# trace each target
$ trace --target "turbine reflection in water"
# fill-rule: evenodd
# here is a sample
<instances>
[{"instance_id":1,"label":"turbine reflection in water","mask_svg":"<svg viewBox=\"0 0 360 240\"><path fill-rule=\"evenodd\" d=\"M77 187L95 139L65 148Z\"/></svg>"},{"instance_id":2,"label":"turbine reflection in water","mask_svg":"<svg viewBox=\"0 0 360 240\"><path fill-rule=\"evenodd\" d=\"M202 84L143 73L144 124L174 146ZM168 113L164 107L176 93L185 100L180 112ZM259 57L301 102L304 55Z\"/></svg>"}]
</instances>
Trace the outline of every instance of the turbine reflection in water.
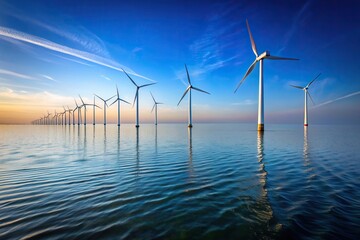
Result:
<instances>
[{"instance_id":1,"label":"turbine reflection in water","mask_svg":"<svg viewBox=\"0 0 360 240\"><path fill-rule=\"evenodd\" d=\"M264 131L257 131L257 159L260 166L260 176L261 194L258 202L256 207L254 208L255 212L263 221L267 222L268 228L270 228L264 231L273 234L281 229L282 225L277 223L273 215L272 207L269 200L267 187L267 183L268 173L265 167L265 163L264 158L265 160L264 145Z\"/></svg>"},{"instance_id":2,"label":"turbine reflection in water","mask_svg":"<svg viewBox=\"0 0 360 240\"><path fill-rule=\"evenodd\" d=\"M188 162L189 176L189 180L192 181L193 181L195 176L194 172L193 163L193 153L192 136L192 127L188 128L188 145L189 151Z\"/></svg>"}]
</instances>

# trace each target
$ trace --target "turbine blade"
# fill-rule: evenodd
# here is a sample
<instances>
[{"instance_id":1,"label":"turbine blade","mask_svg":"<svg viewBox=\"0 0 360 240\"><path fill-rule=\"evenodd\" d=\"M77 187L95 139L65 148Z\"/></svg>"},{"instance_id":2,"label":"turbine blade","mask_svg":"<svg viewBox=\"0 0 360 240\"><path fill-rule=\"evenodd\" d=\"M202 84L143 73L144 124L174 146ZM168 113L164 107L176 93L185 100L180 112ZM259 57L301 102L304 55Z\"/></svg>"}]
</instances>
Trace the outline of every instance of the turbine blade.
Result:
<instances>
[{"instance_id":1,"label":"turbine blade","mask_svg":"<svg viewBox=\"0 0 360 240\"><path fill-rule=\"evenodd\" d=\"M298 60L300 59L294 58L289 58L274 56L267 56L264 58L272 60Z\"/></svg>"},{"instance_id":2,"label":"turbine blade","mask_svg":"<svg viewBox=\"0 0 360 240\"><path fill-rule=\"evenodd\" d=\"M302 90L305 88L302 87L293 85L289 85L295 88L298 88Z\"/></svg>"},{"instance_id":3,"label":"turbine blade","mask_svg":"<svg viewBox=\"0 0 360 240\"><path fill-rule=\"evenodd\" d=\"M185 66L187 74L188 82L190 86L191 84L191 82L189 74L186 63Z\"/></svg>"},{"instance_id":4,"label":"turbine blade","mask_svg":"<svg viewBox=\"0 0 360 240\"><path fill-rule=\"evenodd\" d=\"M115 95L111 97L104 101L106 102L110 100L116 96L117 95Z\"/></svg>"},{"instance_id":5,"label":"turbine blade","mask_svg":"<svg viewBox=\"0 0 360 240\"><path fill-rule=\"evenodd\" d=\"M132 105L133 107L137 98L139 88L137 88L135 96L133 103L133 105Z\"/></svg>"},{"instance_id":6,"label":"turbine blade","mask_svg":"<svg viewBox=\"0 0 360 240\"><path fill-rule=\"evenodd\" d=\"M96 94L93 94L100 99L105 102L105 100Z\"/></svg>"},{"instance_id":7,"label":"turbine blade","mask_svg":"<svg viewBox=\"0 0 360 240\"><path fill-rule=\"evenodd\" d=\"M123 68L121 68L123 71L131 81L137 88L138 86L134 81L126 72Z\"/></svg>"},{"instance_id":8,"label":"turbine blade","mask_svg":"<svg viewBox=\"0 0 360 240\"><path fill-rule=\"evenodd\" d=\"M179 105L182 100L190 89L190 85L185 91L178 103L177 105Z\"/></svg>"},{"instance_id":9,"label":"turbine blade","mask_svg":"<svg viewBox=\"0 0 360 240\"><path fill-rule=\"evenodd\" d=\"M121 99L117 98L114 102L109 105L110 106L111 106L119 100Z\"/></svg>"},{"instance_id":10,"label":"turbine blade","mask_svg":"<svg viewBox=\"0 0 360 240\"><path fill-rule=\"evenodd\" d=\"M156 102L151 92L150 93L152 98L155 103L156 103Z\"/></svg>"},{"instance_id":11,"label":"turbine blade","mask_svg":"<svg viewBox=\"0 0 360 240\"><path fill-rule=\"evenodd\" d=\"M80 97L82 104L83 102L83 106L85 104L83 100L80 95L78 96Z\"/></svg>"},{"instance_id":12,"label":"turbine blade","mask_svg":"<svg viewBox=\"0 0 360 240\"><path fill-rule=\"evenodd\" d=\"M117 96L119 99L119 93L117 85L116 84Z\"/></svg>"},{"instance_id":13,"label":"turbine blade","mask_svg":"<svg viewBox=\"0 0 360 240\"><path fill-rule=\"evenodd\" d=\"M152 85L157 84L155 83L148 83L150 84L145 84L138 87L140 88Z\"/></svg>"},{"instance_id":14,"label":"turbine blade","mask_svg":"<svg viewBox=\"0 0 360 240\"><path fill-rule=\"evenodd\" d=\"M311 100L313 104L314 106L315 104L309 92L307 90L307 93Z\"/></svg>"},{"instance_id":15,"label":"turbine blade","mask_svg":"<svg viewBox=\"0 0 360 240\"><path fill-rule=\"evenodd\" d=\"M254 41L252 34L250 30L249 23L248 25L248 21L246 18L246 22L248 31L249 34L252 47L252 49L256 57L258 57L258 55L255 42Z\"/></svg>"},{"instance_id":16,"label":"turbine blade","mask_svg":"<svg viewBox=\"0 0 360 240\"><path fill-rule=\"evenodd\" d=\"M305 87L307 88L322 74L320 73Z\"/></svg>"},{"instance_id":17,"label":"turbine blade","mask_svg":"<svg viewBox=\"0 0 360 240\"><path fill-rule=\"evenodd\" d=\"M152 108L151 112L153 112L154 109L156 104L155 102Z\"/></svg>"},{"instance_id":18,"label":"turbine blade","mask_svg":"<svg viewBox=\"0 0 360 240\"><path fill-rule=\"evenodd\" d=\"M244 82L247 76L252 72L256 65L257 61L256 59L250 66L247 71L246 73L242 79L238 84L234 92L235 93L243 82Z\"/></svg>"},{"instance_id":19,"label":"turbine blade","mask_svg":"<svg viewBox=\"0 0 360 240\"><path fill-rule=\"evenodd\" d=\"M129 102L122 99L119 99L119 100L124 102L128 104L132 104L130 103Z\"/></svg>"},{"instance_id":20,"label":"turbine blade","mask_svg":"<svg viewBox=\"0 0 360 240\"><path fill-rule=\"evenodd\" d=\"M198 91L205 93L210 95L210 93L200 89L192 86L191 88Z\"/></svg>"}]
</instances>

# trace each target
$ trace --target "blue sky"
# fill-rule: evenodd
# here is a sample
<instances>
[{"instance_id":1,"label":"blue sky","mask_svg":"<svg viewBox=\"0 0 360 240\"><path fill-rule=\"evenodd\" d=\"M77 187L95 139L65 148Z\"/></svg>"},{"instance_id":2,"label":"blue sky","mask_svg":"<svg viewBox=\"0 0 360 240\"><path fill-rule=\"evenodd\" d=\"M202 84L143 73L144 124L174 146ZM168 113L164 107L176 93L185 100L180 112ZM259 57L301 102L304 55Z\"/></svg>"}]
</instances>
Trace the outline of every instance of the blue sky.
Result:
<instances>
[{"instance_id":1,"label":"blue sky","mask_svg":"<svg viewBox=\"0 0 360 240\"><path fill-rule=\"evenodd\" d=\"M310 108L309 123L360 123L360 72L357 57L360 53L360 29L359 4L355 1L198 1L134 1L128 3L120 1L8 1L0 0L0 123L26 123L48 111L61 110L63 105L73 107L75 98L79 95L92 102L94 93L106 98L115 94L117 83L122 98L132 102L136 89L120 69L128 70L139 85L154 81L158 84L140 90L140 118L142 122L151 122L153 117L150 111L152 107L151 91L157 100L166 104L159 106L159 122L187 122L187 98L178 106L176 106L185 89L186 74L184 64L188 66L193 85L211 93L211 95L193 92L193 113L195 122L256 122L257 116L258 81L258 66L234 95L234 89L254 59L245 22L247 18L259 52L267 50L276 55L299 58L299 61L264 61L265 104L265 122L280 123L303 123L303 92L288 85L305 85L319 73L323 73L309 90L317 106ZM134 122L135 109L130 106L123 105L123 122ZM116 122L116 107L111 107L108 114L110 122ZM98 111L97 121L102 122L102 113Z\"/></svg>"}]
</instances>

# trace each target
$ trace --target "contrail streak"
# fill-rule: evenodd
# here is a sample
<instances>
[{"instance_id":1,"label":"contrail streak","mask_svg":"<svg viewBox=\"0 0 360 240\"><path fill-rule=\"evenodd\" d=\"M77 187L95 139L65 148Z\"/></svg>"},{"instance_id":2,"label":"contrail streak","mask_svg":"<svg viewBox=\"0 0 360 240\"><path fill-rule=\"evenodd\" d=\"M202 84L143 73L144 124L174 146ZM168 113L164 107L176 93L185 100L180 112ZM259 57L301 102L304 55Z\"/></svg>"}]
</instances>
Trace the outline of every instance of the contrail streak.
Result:
<instances>
[{"instance_id":1,"label":"contrail streak","mask_svg":"<svg viewBox=\"0 0 360 240\"><path fill-rule=\"evenodd\" d=\"M358 91L338 98L331 100L325 102L317 105L311 108L316 108L332 103L336 101L351 97L356 95L360 94L360 91Z\"/></svg>"},{"instance_id":2,"label":"contrail streak","mask_svg":"<svg viewBox=\"0 0 360 240\"><path fill-rule=\"evenodd\" d=\"M65 54L85 60L91 62L110 68L116 70L123 72L122 68L126 67L122 66L115 62L105 58L83 51L78 50L58 44L48 40L35 36L25 33L12 29L0 26L0 36L3 36L18 40L29 43L48 49ZM155 82L153 80L146 77L138 74L132 71L130 74L136 76Z\"/></svg>"}]
</instances>

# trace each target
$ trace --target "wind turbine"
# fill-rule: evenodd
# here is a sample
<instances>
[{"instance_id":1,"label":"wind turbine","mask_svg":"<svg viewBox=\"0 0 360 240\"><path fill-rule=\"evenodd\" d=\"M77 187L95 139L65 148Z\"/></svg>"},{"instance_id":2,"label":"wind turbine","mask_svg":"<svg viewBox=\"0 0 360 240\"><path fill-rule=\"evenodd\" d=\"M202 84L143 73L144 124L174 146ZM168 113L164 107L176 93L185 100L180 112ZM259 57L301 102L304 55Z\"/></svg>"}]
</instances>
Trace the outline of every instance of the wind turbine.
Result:
<instances>
[{"instance_id":1,"label":"wind turbine","mask_svg":"<svg viewBox=\"0 0 360 240\"><path fill-rule=\"evenodd\" d=\"M151 113L155 108L155 125L157 125L157 105L160 104L164 104L160 102L156 102L156 101L151 92L150 93L152 98L154 102L153 109L152 107Z\"/></svg>"},{"instance_id":2,"label":"wind turbine","mask_svg":"<svg viewBox=\"0 0 360 240\"><path fill-rule=\"evenodd\" d=\"M294 85L290 85L290 86L303 90L305 94L305 99L304 116L304 126L308 126L308 119L307 114L308 116L307 101L307 96L309 96L311 101L315 105L313 100L309 92L308 93L308 89L313 82L322 74L320 72L315 78L304 87L296 86Z\"/></svg>"},{"instance_id":3,"label":"wind turbine","mask_svg":"<svg viewBox=\"0 0 360 240\"><path fill-rule=\"evenodd\" d=\"M73 110L68 107L70 106L67 106L68 110L67 110L69 114L68 119L68 124L71 125L71 114Z\"/></svg>"},{"instance_id":4,"label":"wind turbine","mask_svg":"<svg viewBox=\"0 0 360 240\"><path fill-rule=\"evenodd\" d=\"M46 125L50 125L50 120L49 116L52 115L48 112L47 111L47 116L45 118L47 119L46 124Z\"/></svg>"},{"instance_id":5,"label":"wind turbine","mask_svg":"<svg viewBox=\"0 0 360 240\"><path fill-rule=\"evenodd\" d=\"M67 125L66 118L66 112L68 112L68 110L65 110L67 109L63 106L65 117L64 116L65 124L66 125Z\"/></svg>"},{"instance_id":6,"label":"wind turbine","mask_svg":"<svg viewBox=\"0 0 360 240\"><path fill-rule=\"evenodd\" d=\"M192 126L192 108L191 95L191 91L192 89L195 90L208 94L210 94L210 93L195 87L191 84L191 82L188 70L186 64L185 65L185 70L186 68L188 82L189 84L180 100L179 101L177 105L179 105L182 100L189 91L189 100L188 117L188 127L191 128Z\"/></svg>"},{"instance_id":7,"label":"wind turbine","mask_svg":"<svg viewBox=\"0 0 360 240\"><path fill-rule=\"evenodd\" d=\"M156 83L151 83L138 86L130 76L126 73L124 69L122 69L123 71L131 81L136 87L136 92L133 105L135 104L135 100L136 102L136 125L135 125L138 129L139 125L139 89L143 87L149 86L154 84Z\"/></svg>"},{"instance_id":8,"label":"wind turbine","mask_svg":"<svg viewBox=\"0 0 360 240\"><path fill-rule=\"evenodd\" d=\"M242 79L238 84L234 92L235 93L243 82L244 82L246 78L253 70L258 62L260 62L259 71L259 90L258 111L258 131L264 131L264 108L263 87L263 61L264 59L275 60L298 60L300 59L293 58L289 58L274 56L270 55L270 51L266 51L259 55L257 51L255 43L247 20L246 21L247 27L250 38L252 49L256 57L255 60L250 66L246 72L246 73Z\"/></svg>"},{"instance_id":9,"label":"wind turbine","mask_svg":"<svg viewBox=\"0 0 360 240\"><path fill-rule=\"evenodd\" d=\"M117 95L115 95L107 99L106 100L102 98L96 94L94 94L94 95L104 102L104 125L106 125L106 107L109 105L106 103ZM95 105L95 96L94 98L94 105ZM94 110L95 110L95 106L94 106ZM95 126L95 121L94 124Z\"/></svg>"},{"instance_id":10,"label":"wind turbine","mask_svg":"<svg viewBox=\"0 0 360 240\"><path fill-rule=\"evenodd\" d=\"M73 121L72 119L73 125L75 125L75 111L78 110L79 107L78 106L76 102L75 100L76 106L72 111Z\"/></svg>"},{"instance_id":11,"label":"wind turbine","mask_svg":"<svg viewBox=\"0 0 360 240\"><path fill-rule=\"evenodd\" d=\"M84 107L84 125L86 125L86 106L93 106L93 104L89 104L85 103L84 102L80 95L79 96L80 98L82 103L84 103L79 107Z\"/></svg>"},{"instance_id":12,"label":"wind turbine","mask_svg":"<svg viewBox=\"0 0 360 240\"><path fill-rule=\"evenodd\" d=\"M77 108L78 114L78 120L77 118L78 122L78 125L80 125L80 121L81 111L81 107L83 106L79 106L76 101L75 99L74 99L76 106L77 107L73 110L76 110Z\"/></svg>"},{"instance_id":13,"label":"wind turbine","mask_svg":"<svg viewBox=\"0 0 360 240\"><path fill-rule=\"evenodd\" d=\"M118 87L116 85L117 93L117 99L111 104L110 105L110 106L117 102L118 102L118 126L120 126L120 102L122 101L126 103L130 104L130 103L120 98L119 95Z\"/></svg>"}]
</instances>

